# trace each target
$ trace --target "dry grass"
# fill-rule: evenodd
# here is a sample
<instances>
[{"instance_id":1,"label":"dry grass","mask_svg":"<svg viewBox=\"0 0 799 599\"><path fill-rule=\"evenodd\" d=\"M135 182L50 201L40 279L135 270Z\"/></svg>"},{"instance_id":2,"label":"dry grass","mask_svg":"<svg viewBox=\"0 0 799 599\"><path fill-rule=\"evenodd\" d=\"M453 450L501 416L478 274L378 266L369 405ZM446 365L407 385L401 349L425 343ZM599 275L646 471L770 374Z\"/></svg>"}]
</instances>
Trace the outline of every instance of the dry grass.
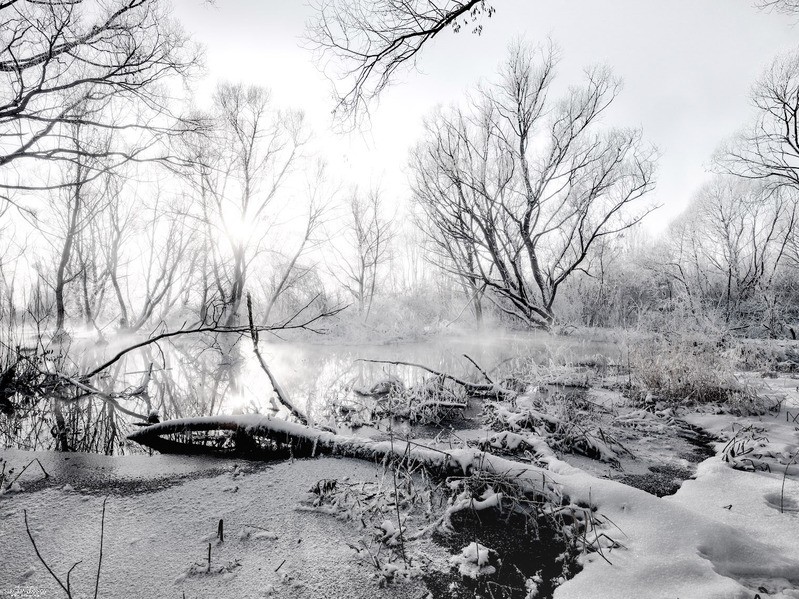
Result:
<instances>
[{"instance_id":1,"label":"dry grass","mask_svg":"<svg viewBox=\"0 0 799 599\"><path fill-rule=\"evenodd\" d=\"M740 350L738 342L715 331L709 331L704 334L696 332L685 332L660 335L639 335L631 338L628 343L628 390L634 399L642 400L646 398L696 404L718 404L736 413L763 413L766 408L753 389L739 378L735 371L743 365L739 362Z\"/></svg>"}]
</instances>

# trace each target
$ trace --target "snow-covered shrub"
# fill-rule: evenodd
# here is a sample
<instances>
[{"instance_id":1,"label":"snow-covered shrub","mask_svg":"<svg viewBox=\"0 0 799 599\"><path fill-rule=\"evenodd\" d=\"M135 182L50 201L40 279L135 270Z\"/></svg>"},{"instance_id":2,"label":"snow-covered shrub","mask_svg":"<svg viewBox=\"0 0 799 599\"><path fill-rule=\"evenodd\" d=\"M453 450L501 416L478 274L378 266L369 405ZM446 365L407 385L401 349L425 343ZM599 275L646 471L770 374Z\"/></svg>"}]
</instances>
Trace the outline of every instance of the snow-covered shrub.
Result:
<instances>
[{"instance_id":1,"label":"snow-covered shrub","mask_svg":"<svg viewBox=\"0 0 799 599\"><path fill-rule=\"evenodd\" d=\"M557 392L540 397L530 394L524 395L514 402L492 402L484 404L483 415L488 427L500 433L486 440L483 444L484 449L507 454L527 452L532 460L551 455L551 450L582 455L610 463L618 463L619 456L627 451L616 439L600 427L591 414L595 406L583 398L580 393L569 393Z\"/></svg>"},{"instance_id":2,"label":"snow-covered shrub","mask_svg":"<svg viewBox=\"0 0 799 599\"><path fill-rule=\"evenodd\" d=\"M736 361L734 357L736 341L722 335L689 331L664 335L638 335L629 342L629 353L630 381L633 392L638 392L642 398L650 393L662 399L706 403L710 402L725 403L733 402L743 405L754 399L753 394L735 375Z\"/></svg>"},{"instance_id":3,"label":"snow-covered shrub","mask_svg":"<svg viewBox=\"0 0 799 599\"><path fill-rule=\"evenodd\" d=\"M476 579L481 577L488 576L495 573L497 569L491 562L499 562L495 552L491 549L482 545L475 541L463 548L459 554L455 555L450 558L450 564L457 567L460 574L465 577Z\"/></svg>"},{"instance_id":4,"label":"snow-covered shrub","mask_svg":"<svg viewBox=\"0 0 799 599\"><path fill-rule=\"evenodd\" d=\"M427 376L417 384L407 388L397 388L383 395L375 407L374 412L378 418L406 418L411 422L418 424L436 424L461 417L463 409L467 406L467 398L463 389L441 376Z\"/></svg>"},{"instance_id":5,"label":"snow-covered shrub","mask_svg":"<svg viewBox=\"0 0 799 599\"><path fill-rule=\"evenodd\" d=\"M747 339L740 342L735 349L734 357L742 369L754 370L773 375L780 373L799 373L799 342L790 340L779 340Z\"/></svg>"}]
</instances>

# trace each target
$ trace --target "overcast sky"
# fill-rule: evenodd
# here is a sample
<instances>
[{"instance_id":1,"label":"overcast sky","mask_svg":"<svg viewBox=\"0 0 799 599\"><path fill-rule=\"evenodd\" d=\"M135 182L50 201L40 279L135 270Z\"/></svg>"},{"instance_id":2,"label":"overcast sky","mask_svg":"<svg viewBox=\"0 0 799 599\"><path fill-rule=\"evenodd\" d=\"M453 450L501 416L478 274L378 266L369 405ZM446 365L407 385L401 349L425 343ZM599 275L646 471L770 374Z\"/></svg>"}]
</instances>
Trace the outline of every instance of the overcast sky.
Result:
<instances>
[{"instance_id":1,"label":"overcast sky","mask_svg":"<svg viewBox=\"0 0 799 599\"><path fill-rule=\"evenodd\" d=\"M685 206L705 177L714 148L753 117L748 91L765 66L778 54L799 47L799 27L793 18L757 10L749 0L493 0L494 17L484 20L483 34L445 32L421 53L417 72L408 72L383 97L373 113L371 130L343 136L330 131L332 103L330 85L318 70L301 39L311 8L298 0L218 0L215 6L205 6L197 0L176 0L175 15L207 52L207 78L198 87L198 103L205 104L216 80L259 84L271 88L278 104L304 109L322 150L327 153L339 179L365 186L379 181L389 197L401 202L407 195L405 168L409 148L420 138L422 118L437 105L455 103L480 79L490 79L505 55L509 41L518 36L536 43L550 38L562 48L559 82L564 85L578 83L583 67L598 62L609 64L624 81L624 90L606 120L608 124L643 127L645 138L656 145L661 153L657 188L653 197L665 207L649 219L648 229L658 231Z\"/></svg>"}]
</instances>

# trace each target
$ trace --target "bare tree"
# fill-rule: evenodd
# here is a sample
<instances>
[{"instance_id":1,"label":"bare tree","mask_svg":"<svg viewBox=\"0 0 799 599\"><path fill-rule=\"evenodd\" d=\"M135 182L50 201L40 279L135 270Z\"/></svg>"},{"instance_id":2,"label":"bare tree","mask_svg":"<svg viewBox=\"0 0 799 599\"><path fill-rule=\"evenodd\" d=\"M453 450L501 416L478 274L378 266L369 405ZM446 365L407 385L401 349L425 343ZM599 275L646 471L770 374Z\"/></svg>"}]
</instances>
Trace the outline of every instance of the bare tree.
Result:
<instances>
[{"instance_id":1,"label":"bare tree","mask_svg":"<svg viewBox=\"0 0 799 599\"><path fill-rule=\"evenodd\" d=\"M334 85L337 102L336 112L344 116L356 116L392 82L398 70L405 66L414 64L417 55L436 35L448 29L458 32L463 26L473 26L474 33L480 33L482 26L478 22L481 15L491 16L495 9L484 0L446 0L439 2L428 0L380 0L369 2L362 0L320 0L313 5L317 17L308 24L308 36L319 61L326 69Z\"/></svg>"},{"instance_id":2,"label":"bare tree","mask_svg":"<svg viewBox=\"0 0 799 599\"><path fill-rule=\"evenodd\" d=\"M93 327L101 338L103 337L101 328L97 325L97 318L102 310L107 290L108 272L103 266L101 241L102 235L98 217L90 220L87 233L79 236L75 248L77 267L79 273L80 287L80 309L85 325L89 327Z\"/></svg>"},{"instance_id":3,"label":"bare tree","mask_svg":"<svg viewBox=\"0 0 799 599\"><path fill-rule=\"evenodd\" d=\"M67 288L74 280L81 283L80 306L87 322L92 324L103 296L108 272L99 268L97 247L88 232L98 233L96 217L104 195L101 187L112 172L131 162L156 160L170 163L169 138L198 127L198 122L178 116L163 84L173 77L186 77L199 55L169 15L168 6L160 0L111 0L107 2L31 2L11 0L0 4L0 168L0 200L20 206L12 193L62 190L51 196L60 198L55 213L62 219L56 238L60 244L54 272L42 272L54 291L57 331L64 330ZM26 213L36 219L32 208ZM44 164L40 172L32 168Z\"/></svg>"},{"instance_id":4,"label":"bare tree","mask_svg":"<svg viewBox=\"0 0 799 599\"><path fill-rule=\"evenodd\" d=\"M80 125L86 131L112 131L127 141L102 155L122 161L148 158L147 152L159 139L197 124L175 118L168 99L157 84L175 75L185 76L198 59L198 53L169 16L166 4L158 0L111 0L107 2L33 2L21 0L7 0L0 5L0 163L40 161L66 161L90 165L97 152L77 148L70 142L69 127ZM35 188L16 179L1 184L6 188ZM148 157L165 157L162 151ZM7 178L14 174L6 170Z\"/></svg>"},{"instance_id":5,"label":"bare tree","mask_svg":"<svg viewBox=\"0 0 799 599\"><path fill-rule=\"evenodd\" d=\"M547 98L556 63L554 50L515 45L501 70L499 82L481 90L467 107L437 113L426 123L426 138L414 151L411 161L414 197L430 221L430 229L443 252L450 257L452 271L464 280L486 286L500 309L536 327L550 328L555 319L554 305L559 288L573 273L585 269L592 245L602 237L614 235L635 225L654 208L646 207L631 211L653 186L654 150L643 144L639 129L596 130L596 123L618 94L621 84L604 68L588 69L584 86L571 89L565 99L553 105Z\"/></svg>"},{"instance_id":6,"label":"bare tree","mask_svg":"<svg viewBox=\"0 0 799 599\"><path fill-rule=\"evenodd\" d=\"M772 185L799 188L799 50L776 58L753 87L752 98L757 114L755 122L717 152L717 162L721 171L751 179L766 180Z\"/></svg>"},{"instance_id":7,"label":"bare tree","mask_svg":"<svg viewBox=\"0 0 799 599\"><path fill-rule=\"evenodd\" d=\"M416 218L417 226L426 238L427 246L426 261L454 278L460 286L477 323L482 323L484 311L483 299L488 286L479 274L478 257L470 240L473 236L469 233L476 225L472 216L467 210L461 210L461 205L455 204L444 210L434 209L435 210L424 209L421 217Z\"/></svg>"},{"instance_id":8,"label":"bare tree","mask_svg":"<svg viewBox=\"0 0 799 599\"><path fill-rule=\"evenodd\" d=\"M343 229L338 236L344 239L344 244L337 244L334 240L330 245L333 257L328 269L330 273L350 296L357 302L358 310L366 321L369 317L373 302L377 292L381 266L388 260L393 232L390 219L383 214L385 208L381 192L377 189L371 189L365 197L354 189L347 203L347 219Z\"/></svg>"},{"instance_id":9,"label":"bare tree","mask_svg":"<svg viewBox=\"0 0 799 599\"><path fill-rule=\"evenodd\" d=\"M56 216L58 222L52 223L36 220L36 224L53 244L56 252L55 268L51 284L54 293L56 316L55 331L59 334L63 333L66 316L66 299L67 285L78 278L82 272L81 264L76 264L76 250L80 245L81 238L86 234L101 208L103 197L98 188L97 181L91 173L104 171L102 156L106 155L111 142L108 133L88 130L80 123L71 125L71 142L76 154L74 162L62 164L61 180L65 182L49 192L49 211ZM48 278L50 273L42 273Z\"/></svg>"},{"instance_id":10,"label":"bare tree","mask_svg":"<svg viewBox=\"0 0 799 599\"><path fill-rule=\"evenodd\" d=\"M190 253L192 230L187 224L188 216L187 200L184 196L170 197L156 187L145 200L132 193L124 194L121 188L112 194L103 215L104 235L100 240L105 261L105 270L108 274L119 311L117 316L121 328L129 332L138 331L155 316L163 320L180 297L192 274Z\"/></svg>"},{"instance_id":11,"label":"bare tree","mask_svg":"<svg viewBox=\"0 0 799 599\"><path fill-rule=\"evenodd\" d=\"M210 255L208 267L213 274L214 295L221 303L229 327L238 322L251 262L264 251L264 240L271 234L278 211L278 194L300 158L307 138L302 112L274 109L269 90L255 86L220 84L214 96L214 114L215 130L210 145L208 139L201 137L188 144L189 159L195 162L194 181L200 195L198 204L201 214L195 216L202 223L207 240L206 248Z\"/></svg>"},{"instance_id":12,"label":"bare tree","mask_svg":"<svg viewBox=\"0 0 799 599\"><path fill-rule=\"evenodd\" d=\"M710 277L717 272L721 279L720 299L723 303L725 319L729 321L742 305L756 295L770 293L776 275L785 255L786 246L797 220L797 203L788 191L773 190L763 186L742 185L740 181L719 179L702 189L697 199L694 216L704 224L699 241L703 248L706 261L704 276Z\"/></svg>"},{"instance_id":13,"label":"bare tree","mask_svg":"<svg viewBox=\"0 0 799 599\"><path fill-rule=\"evenodd\" d=\"M706 310L717 311L727 324L736 325L739 319L749 321L762 316L762 307L771 303L769 298L774 294L777 279L790 254L790 243L799 213L794 195L786 188L775 189L762 182L752 182L737 177L719 176L701 189L686 212L670 228L668 235L671 245L668 259L661 260L662 268L672 280L679 281L681 289L695 310L701 307Z\"/></svg>"},{"instance_id":14,"label":"bare tree","mask_svg":"<svg viewBox=\"0 0 799 599\"><path fill-rule=\"evenodd\" d=\"M327 175L327 168L324 162L318 160L308 180L305 191L309 201L307 213L299 241L292 252L286 256L280 268L275 271L274 282L270 289L266 291L267 302L263 315L263 321L268 322L275 306L285 294L294 288L299 287L303 280L310 277L315 269L311 266L302 266L299 261L308 251L320 244L316 234L324 223L328 208L337 190L330 186Z\"/></svg>"},{"instance_id":15,"label":"bare tree","mask_svg":"<svg viewBox=\"0 0 799 599\"><path fill-rule=\"evenodd\" d=\"M729 142L721 147L716 156L716 163L720 172L759 182L777 195L768 195L761 210L767 214L774 211L773 202L778 201L786 204L782 211L786 215L777 221L777 233L783 244L780 252L781 264L794 270L792 277L796 276L795 270L797 250L795 227L796 199L799 194L799 51L778 56L764 72L753 87L752 100L757 113L754 122ZM767 4L783 11L795 10L799 6L792 1L780 2L774 1ZM781 309L788 314L788 306L777 307L776 301L771 301L773 314ZM784 237L781 233L786 221L789 225ZM769 284L770 296L775 294ZM772 327L770 333L775 334L776 329Z\"/></svg>"}]
</instances>

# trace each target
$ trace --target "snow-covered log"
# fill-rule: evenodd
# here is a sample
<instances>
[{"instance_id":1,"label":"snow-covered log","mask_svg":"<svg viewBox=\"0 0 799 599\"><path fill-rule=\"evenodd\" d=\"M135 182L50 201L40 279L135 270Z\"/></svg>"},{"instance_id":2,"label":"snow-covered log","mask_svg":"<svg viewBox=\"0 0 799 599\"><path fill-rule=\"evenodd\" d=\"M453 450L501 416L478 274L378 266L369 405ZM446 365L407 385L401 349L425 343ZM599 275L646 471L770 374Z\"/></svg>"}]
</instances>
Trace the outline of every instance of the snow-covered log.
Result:
<instances>
[{"instance_id":1,"label":"snow-covered log","mask_svg":"<svg viewBox=\"0 0 799 599\"><path fill-rule=\"evenodd\" d=\"M345 436L264 415L253 414L176 419L145 427L128 436L130 440L163 453L209 453L211 448L165 439L163 435L216 431L230 431L250 439L257 437L265 438L297 457L313 457L321 455L333 455L375 461L405 460L413 465L421 465L430 471L442 476L464 476L480 471L496 475L510 475L530 492L537 493L550 500L561 500L560 494L551 473L537 466L515 462L472 448L442 450L412 441L400 440L378 441L359 437Z\"/></svg>"}]
</instances>

